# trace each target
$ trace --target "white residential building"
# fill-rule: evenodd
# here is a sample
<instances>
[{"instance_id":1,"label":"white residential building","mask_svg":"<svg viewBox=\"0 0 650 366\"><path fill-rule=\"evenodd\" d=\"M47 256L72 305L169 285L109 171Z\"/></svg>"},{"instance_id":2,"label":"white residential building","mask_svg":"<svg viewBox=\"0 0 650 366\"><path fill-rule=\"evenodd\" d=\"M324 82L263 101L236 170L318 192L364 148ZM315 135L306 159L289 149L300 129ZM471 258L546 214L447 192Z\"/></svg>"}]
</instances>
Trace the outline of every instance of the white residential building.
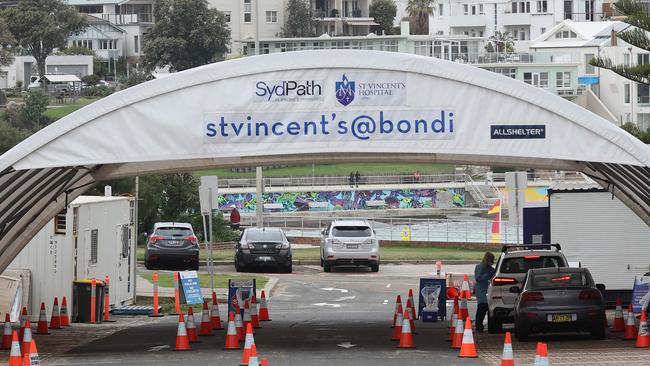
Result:
<instances>
[{"instance_id":1,"label":"white residential building","mask_svg":"<svg viewBox=\"0 0 650 366\"><path fill-rule=\"evenodd\" d=\"M0 67L0 89L15 88L19 82L25 90L30 82L32 76L38 75L36 67L36 60L31 56L16 56L12 64L5 67ZM80 55L70 56L59 56L53 55L46 58L46 74L70 74L75 75L80 78L93 73L93 57Z\"/></svg>"}]
</instances>

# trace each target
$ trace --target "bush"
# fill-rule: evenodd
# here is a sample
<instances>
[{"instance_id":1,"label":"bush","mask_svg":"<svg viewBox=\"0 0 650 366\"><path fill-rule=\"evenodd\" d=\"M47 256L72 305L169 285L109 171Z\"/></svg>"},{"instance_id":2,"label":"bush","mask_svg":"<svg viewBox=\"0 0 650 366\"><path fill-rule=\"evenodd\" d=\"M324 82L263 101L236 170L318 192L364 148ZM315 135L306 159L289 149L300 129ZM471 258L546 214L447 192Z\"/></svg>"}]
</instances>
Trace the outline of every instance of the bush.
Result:
<instances>
[{"instance_id":1,"label":"bush","mask_svg":"<svg viewBox=\"0 0 650 366\"><path fill-rule=\"evenodd\" d=\"M25 103L21 106L15 103L8 103L5 115L5 119L9 124L11 126L18 129L22 129L30 131L36 131L50 123L48 118L43 115L49 103L49 97L38 91L31 91L24 97Z\"/></svg>"},{"instance_id":2,"label":"bush","mask_svg":"<svg viewBox=\"0 0 650 366\"><path fill-rule=\"evenodd\" d=\"M100 86L96 86L89 88L87 88L82 90L82 94L83 96L94 97L105 97L113 93L114 89L104 85L98 85Z\"/></svg>"},{"instance_id":3,"label":"bush","mask_svg":"<svg viewBox=\"0 0 650 366\"><path fill-rule=\"evenodd\" d=\"M85 83L90 86L96 86L99 82L100 81L100 77L96 75L93 74L89 75L83 76L81 80Z\"/></svg>"}]
</instances>

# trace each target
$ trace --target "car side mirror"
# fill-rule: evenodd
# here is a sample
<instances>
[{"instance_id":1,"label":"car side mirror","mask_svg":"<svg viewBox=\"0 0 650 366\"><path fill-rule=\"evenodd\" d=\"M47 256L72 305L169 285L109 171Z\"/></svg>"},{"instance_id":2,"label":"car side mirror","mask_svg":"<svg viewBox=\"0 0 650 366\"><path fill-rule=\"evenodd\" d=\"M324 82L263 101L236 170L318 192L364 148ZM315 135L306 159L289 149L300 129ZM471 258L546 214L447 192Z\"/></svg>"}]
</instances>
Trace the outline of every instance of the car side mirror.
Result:
<instances>
[{"instance_id":1,"label":"car side mirror","mask_svg":"<svg viewBox=\"0 0 650 366\"><path fill-rule=\"evenodd\" d=\"M513 286L509 288L509 292L512 293L518 294L522 291L521 290L518 286Z\"/></svg>"},{"instance_id":2,"label":"car side mirror","mask_svg":"<svg viewBox=\"0 0 650 366\"><path fill-rule=\"evenodd\" d=\"M596 288L604 295L604 294L606 290L606 286L603 284L596 284Z\"/></svg>"}]
</instances>

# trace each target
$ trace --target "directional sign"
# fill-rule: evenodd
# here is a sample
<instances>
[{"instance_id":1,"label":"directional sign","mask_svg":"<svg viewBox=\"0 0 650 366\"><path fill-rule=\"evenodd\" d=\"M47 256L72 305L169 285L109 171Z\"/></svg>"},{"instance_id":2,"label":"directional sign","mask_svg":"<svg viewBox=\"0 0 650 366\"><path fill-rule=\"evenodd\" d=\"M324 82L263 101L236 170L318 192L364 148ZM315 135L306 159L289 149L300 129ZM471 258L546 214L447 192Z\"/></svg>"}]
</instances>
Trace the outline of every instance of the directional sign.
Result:
<instances>
[{"instance_id":1,"label":"directional sign","mask_svg":"<svg viewBox=\"0 0 650 366\"><path fill-rule=\"evenodd\" d=\"M180 273L180 277L182 288L183 293L185 300L185 304L203 304L203 298L200 285L197 271L184 271Z\"/></svg>"}]
</instances>

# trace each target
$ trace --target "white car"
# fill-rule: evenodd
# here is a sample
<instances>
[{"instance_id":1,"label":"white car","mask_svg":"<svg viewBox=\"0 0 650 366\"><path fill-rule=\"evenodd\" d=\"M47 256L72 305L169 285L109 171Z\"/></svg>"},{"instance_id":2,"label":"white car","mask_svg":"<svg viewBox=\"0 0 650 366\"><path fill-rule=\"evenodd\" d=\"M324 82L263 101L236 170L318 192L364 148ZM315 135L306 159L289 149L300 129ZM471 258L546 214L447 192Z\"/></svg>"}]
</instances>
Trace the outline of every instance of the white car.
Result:
<instances>
[{"instance_id":1,"label":"white car","mask_svg":"<svg viewBox=\"0 0 650 366\"><path fill-rule=\"evenodd\" d=\"M322 232L323 236L321 242L321 265L325 272L330 272L332 268L337 265L362 265L369 266L373 272L378 272L380 263L379 242L375 235L375 232L367 220L338 220L333 222Z\"/></svg>"}]
</instances>

